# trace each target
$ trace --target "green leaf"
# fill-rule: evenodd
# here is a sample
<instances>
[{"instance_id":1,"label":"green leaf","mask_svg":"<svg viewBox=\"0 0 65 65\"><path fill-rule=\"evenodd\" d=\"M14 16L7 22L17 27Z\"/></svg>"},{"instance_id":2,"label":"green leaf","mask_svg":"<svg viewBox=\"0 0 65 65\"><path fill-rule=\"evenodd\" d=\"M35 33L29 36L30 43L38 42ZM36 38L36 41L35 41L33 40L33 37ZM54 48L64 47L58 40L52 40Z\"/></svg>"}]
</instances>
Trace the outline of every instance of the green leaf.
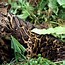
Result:
<instances>
[{"instance_id":1,"label":"green leaf","mask_svg":"<svg viewBox=\"0 0 65 65\"><path fill-rule=\"evenodd\" d=\"M18 2L22 4L22 5L26 3L28 1L26 0L18 0Z\"/></svg>"},{"instance_id":2,"label":"green leaf","mask_svg":"<svg viewBox=\"0 0 65 65\"><path fill-rule=\"evenodd\" d=\"M29 15L30 15L28 11L24 10L26 11L22 11L23 14L19 15L17 15L18 17L25 20Z\"/></svg>"},{"instance_id":3,"label":"green leaf","mask_svg":"<svg viewBox=\"0 0 65 65\"><path fill-rule=\"evenodd\" d=\"M24 1L22 0L17 0L21 3Z\"/></svg>"},{"instance_id":4,"label":"green leaf","mask_svg":"<svg viewBox=\"0 0 65 65\"><path fill-rule=\"evenodd\" d=\"M18 45L18 46L24 53L26 50L16 39L12 36L11 36L12 40L13 43Z\"/></svg>"},{"instance_id":5,"label":"green leaf","mask_svg":"<svg viewBox=\"0 0 65 65\"><path fill-rule=\"evenodd\" d=\"M24 5L23 3L22 10L22 14L21 15L17 15L18 17L24 19L24 20L29 16L30 16L34 9L27 1Z\"/></svg>"},{"instance_id":6,"label":"green leaf","mask_svg":"<svg viewBox=\"0 0 65 65\"><path fill-rule=\"evenodd\" d=\"M60 11L58 16L62 19L65 20L65 12L63 10L62 12Z\"/></svg>"},{"instance_id":7,"label":"green leaf","mask_svg":"<svg viewBox=\"0 0 65 65\"><path fill-rule=\"evenodd\" d=\"M35 28L32 30L30 31L38 34L48 34L46 29L39 29Z\"/></svg>"},{"instance_id":8,"label":"green leaf","mask_svg":"<svg viewBox=\"0 0 65 65\"><path fill-rule=\"evenodd\" d=\"M18 6L16 2L12 2L11 4L12 8L17 8Z\"/></svg>"},{"instance_id":9,"label":"green leaf","mask_svg":"<svg viewBox=\"0 0 65 65\"><path fill-rule=\"evenodd\" d=\"M57 0L58 3L62 6L64 3L65 5L65 0Z\"/></svg>"},{"instance_id":10,"label":"green leaf","mask_svg":"<svg viewBox=\"0 0 65 65\"><path fill-rule=\"evenodd\" d=\"M65 59L63 62L63 65L65 65Z\"/></svg>"},{"instance_id":11,"label":"green leaf","mask_svg":"<svg viewBox=\"0 0 65 65\"><path fill-rule=\"evenodd\" d=\"M53 33L51 34L55 33L55 30L52 28L48 28L50 29L47 29L48 34L50 34Z\"/></svg>"},{"instance_id":12,"label":"green leaf","mask_svg":"<svg viewBox=\"0 0 65 65\"><path fill-rule=\"evenodd\" d=\"M48 2L47 0L41 0L38 5L38 7L37 5L38 10L43 10L45 6Z\"/></svg>"},{"instance_id":13,"label":"green leaf","mask_svg":"<svg viewBox=\"0 0 65 65\"><path fill-rule=\"evenodd\" d=\"M36 33L39 34L45 34L43 35L48 34L54 34L52 33L59 34L65 34L65 27L63 27L59 26L59 27L52 28L44 29L39 29L35 28L32 30L31 31Z\"/></svg>"},{"instance_id":14,"label":"green leaf","mask_svg":"<svg viewBox=\"0 0 65 65\"><path fill-rule=\"evenodd\" d=\"M28 11L33 11L34 9L27 1L25 6Z\"/></svg>"},{"instance_id":15,"label":"green leaf","mask_svg":"<svg viewBox=\"0 0 65 65\"><path fill-rule=\"evenodd\" d=\"M11 4L11 1L13 0L8 0L8 3Z\"/></svg>"},{"instance_id":16,"label":"green leaf","mask_svg":"<svg viewBox=\"0 0 65 65\"><path fill-rule=\"evenodd\" d=\"M65 8L65 0L57 0L57 1L60 5L61 6L64 8Z\"/></svg>"},{"instance_id":17,"label":"green leaf","mask_svg":"<svg viewBox=\"0 0 65 65\"><path fill-rule=\"evenodd\" d=\"M51 8L53 12L57 15L58 11L57 0L49 0L48 6L50 7L48 8Z\"/></svg>"},{"instance_id":18,"label":"green leaf","mask_svg":"<svg viewBox=\"0 0 65 65\"><path fill-rule=\"evenodd\" d=\"M11 36L11 48L14 49L14 53L15 53L15 55L17 55L16 57L22 56L22 58L24 58L25 59L24 53L27 50L13 36ZM18 55L17 54L18 54Z\"/></svg>"}]
</instances>

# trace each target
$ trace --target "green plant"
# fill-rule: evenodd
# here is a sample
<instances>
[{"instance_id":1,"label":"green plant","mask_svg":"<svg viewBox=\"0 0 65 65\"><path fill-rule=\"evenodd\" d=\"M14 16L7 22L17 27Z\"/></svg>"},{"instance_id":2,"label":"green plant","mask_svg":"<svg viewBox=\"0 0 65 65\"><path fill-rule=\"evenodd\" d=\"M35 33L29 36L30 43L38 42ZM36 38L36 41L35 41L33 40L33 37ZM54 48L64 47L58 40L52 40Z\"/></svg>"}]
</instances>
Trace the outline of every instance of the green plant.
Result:
<instances>
[{"instance_id":1,"label":"green plant","mask_svg":"<svg viewBox=\"0 0 65 65\"><path fill-rule=\"evenodd\" d=\"M32 30L31 31L33 32L41 35L50 34L54 35L54 36L59 38L63 41L65 42L65 25L64 27L58 26L59 27L45 29L39 29L35 28Z\"/></svg>"},{"instance_id":2,"label":"green plant","mask_svg":"<svg viewBox=\"0 0 65 65\"><path fill-rule=\"evenodd\" d=\"M51 24L59 26L58 25L62 25L62 26L65 25L64 21L65 22L64 20L65 20L65 11L64 10L65 10L65 0L40 0L40 2L37 4L37 6L33 6L27 0L18 0L18 1L11 2L11 0L9 0L10 5L11 4L12 7L11 7L11 10L10 11L12 13L18 16L19 18L22 18L23 20L25 20L25 21L27 20L35 24L38 24L43 22L51 23ZM36 33L41 35L50 34L54 35L56 37L60 38L62 41L65 41L65 27L61 27L61 26L57 27L54 26L55 28L49 28L49 29L33 29L32 32ZM40 57L36 59L36 58L34 59L33 58L29 60L25 60L25 61L21 62L21 65L40 65L41 64L41 65L50 65L51 62L51 65L65 65L65 61L63 60L63 61L56 62L54 63L46 59ZM19 50L16 53L19 53L20 54L20 52L22 49L20 51L19 46L17 46L16 44L14 44L16 47L18 47ZM63 23L63 25L62 24ZM15 48L15 47L14 47ZM23 54L24 55L24 54ZM44 60L44 61L43 60Z\"/></svg>"},{"instance_id":3,"label":"green plant","mask_svg":"<svg viewBox=\"0 0 65 65\"><path fill-rule=\"evenodd\" d=\"M38 58L32 58L28 60L24 60L23 62L17 62L16 65L19 65L17 64L22 65L57 65L53 62L52 62L49 60L42 57L41 56L39 53ZM13 64L8 64L11 65ZM13 65L15 65L14 63Z\"/></svg>"},{"instance_id":4,"label":"green plant","mask_svg":"<svg viewBox=\"0 0 65 65\"><path fill-rule=\"evenodd\" d=\"M11 48L14 50L15 58L18 62L19 59L26 59L26 57L24 55L25 50L27 50L15 39L12 35L11 38Z\"/></svg>"},{"instance_id":5,"label":"green plant","mask_svg":"<svg viewBox=\"0 0 65 65\"><path fill-rule=\"evenodd\" d=\"M31 20L31 22L36 23L39 22L40 17L42 19L41 17L43 17L43 15L41 14L41 12L44 8L47 3L45 0L43 0L39 3L39 5L36 6L36 7L34 7L33 6L29 4L29 2L27 2L26 0L18 0L18 1L14 1L14 2L9 1L10 4L11 4L12 7L11 7L11 11L10 12L16 15L20 18L21 18L25 20L28 18ZM45 4L43 4L44 2ZM38 8L40 8L38 9ZM42 15L42 16L41 15Z\"/></svg>"},{"instance_id":6,"label":"green plant","mask_svg":"<svg viewBox=\"0 0 65 65\"><path fill-rule=\"evenodd\" d=\"M64 8L65 8L65 0L57 0L57 1L60 5L61 6Z\"/></svg>"},{"instance_id":7,"label":"green plant","mask_svg":"<svg viewBox=\"0 0 65 65\"><path fill-rule=\"evenodd\" d=\"M63 14L65 14L64 9L65 9L65 5L64 4L65 0L59 1L61 0L53 0L55 1L51 0L40 0L40 2L36 5L38 6L33 6L26 0L19 0L12 2L10 1L12 0L9 0L9 2L11 5L12 6L10 12L16 15L20 18L21 18L26 21L26 20L31 22L35 24L38 24L44 22L48 22L50 24L57 26L57 25L61 25L62 24L64 19L65 19L65 15ZM62 21L62 22L59 20L60 18ZM60 24L57 24L58 23Z\"/></svg>"},{"instance_id":8,"label":"green plant","mask_svg":"<svg viewBox=\"0 0 65 65\"><path fill-rule=\"evenodd\" d=\"M12 7L11 8L11 13L15 14L20 18L24 19L24 20L29 16L30 16L32 12L34 9L27 1L28 0L17 0L19 1L15 1L13 2L9 1L9 3L10 3Z\"/></svg>"},{"instance_id":9,"label":"green plant","mask_svg":"<svg viewBox=\"0 0 65 65\"><path fill-rule=\"evenodd\" d=\"M20 64L22 65L56 65L56 64L40 56L42 55L39 54L37 59L35 58L30 59L30 60L25 63Z\"/></svg>"},{"instance_id":10,"label":"green plant","mask_svg":"<svg viewBox=\"0 0 65 65\"><path fill-rule=\"evenodd\" d=\"M15 63L11 64L10 63L6 65L9 65L65 65L65 60L57 62L53 62L49 60L42 57L40 56L42 55L38 54L38 58L32 58L28 60L25 60L21 62L17 62L16 64Z\"/></svg>"}]
</instances>

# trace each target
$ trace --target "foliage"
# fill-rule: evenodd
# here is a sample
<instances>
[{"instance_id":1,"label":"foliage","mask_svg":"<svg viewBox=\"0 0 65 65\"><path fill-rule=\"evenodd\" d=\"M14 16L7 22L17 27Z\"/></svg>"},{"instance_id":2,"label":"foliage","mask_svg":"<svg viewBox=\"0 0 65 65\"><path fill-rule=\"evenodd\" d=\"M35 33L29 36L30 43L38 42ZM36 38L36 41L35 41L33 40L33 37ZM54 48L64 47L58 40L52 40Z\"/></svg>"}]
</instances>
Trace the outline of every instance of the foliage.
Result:
<instances>
[{"instance_id":1,"label":"foliage","mask_svg":"<svg viewBox=\"0 0 65 65\"><path fill-rule=\"evenodd\" d=\"M57 1L60 5L61 6L64 8L65 8L65 0L57 0Z\"/></svg>"},{"instance_id":2,"label":"foliage","mask_svg":"<svg viewBox=\"0 0 65 65\"><path fill-rule=\"evenodd\" d=\"M9 2L11 4L12 7L11 7L11 11L10 12L18 16L20 18L24 19L24 20L27 20L33 23L38 24L42 22L47 22L52 24L52 22L55 22L55 23L53 23L54 25L60 25L56 23L61 22L61 21L59 21L59 18L63 21L65 19L65 17L64 15L65 13L64 10L65 10L65 5L64 2L65 2L65 0L63 0L61 1L61 0L55 0L53 1L53 0L40 0L40 2L37 4L37 6L32 6L27 0L17 0L17 1L11 2L11 0ZM51 22L51 21L53 21ZM61 23L60 24L61 24Z\"/></svg>"},{"instance_id":3,"label":"foliage","mask_svg":"<svg viewBox=\"0 0 65 65\"><path fill-rule=\"evenodd\" d=\"M12 7L11 8L11 13L16 14L17 14L17 16L23 19L25 19L31 14L34 9L26 0L17 0L19 1L9 2L10 3Z\"/></svg>"},{"instance_id":4,"label":"foliage","mask_svg":"<svg viewBox=\"0 0 65 65\"><path fill-rule=\"evenodd\" d=\"M57 0L52 1L54 0L49 0L48 6L50 7L48 8L51 8L53 12L57 15L58 11L58 9Z\"/></svg>"},{"instance_id":5,"label":"foliage","mask_svg":"<svg viewBox=\"0 0 65 65\"><path fill-rule=\"evenodd\" d=\"M38 54L38 58L30 58L32 59L21 61L23 62L12 63L6 64L9 65L65 65L65 60L57 62L53 62L49 60L42 57L40 56L42 55Z\"/></svg>"},{"instance_id":6,"label":"foliage","mask_svg":"<svg viewBox=\"0 0 65 65\"><path fill-rule=\"evenodd\" d=\"M20 64L23 65L56 65L56 64L40 56L40 53L38 56L39 56L36 60L36 58L33 58L29 60L25 63Z\"/></svg>"},{"instance_id":7,"label":"foliage","mask_svg":"<svg viewBox=\"0 0 65 65\"><path fill-rule=\"evenodd\" d=\"M53 33L58 34L65 34L65 25L64 27L58 26L59 27L45 29L39 29L35 28L32 30L30 31L34 32L38 34L44 34L42 35L49 34L55 34Z\"/></svg>"},{"instance_id":8,"label":"foliage","mask_svg":"<svg viewBox=\"0 0 65 65\"><path fill-rule=\"evenodd\" d=\"M37 24L45 22L50 23L57 26L62 24L60 23L64 23L63 24L62 26L64 25L65 23L64 24L65 20L64 22L65 18L65 0L40 0L40 2L36 5L38 6L33 6L26 0L19 0L12 2L10 1L12 0L8 0L11 5L11 9L10 12L18 16L18 17L31 22L35 24ZM16 60L19 60L17 59L21 58L26 60L22 61L20 65L65 65L65 61L63 60L64 61L55 62L55 63L48 60L44 58L40 57L36 58L38 59L34 58L29 59L31 60L26 59L25 55L24 57L25 48L12 36L11 37L12 41L11 39L12 44L11 42L11 48L15 49L14 50L14 52ZM51 34L55 36L55 37L59 37L62 41L65 41L64 38L65 40L65 27L62 27L61 26L57 27L53 26L56 28L42 29L38 29L36 28L31 31L35 33L42 35L40 34L44 35L47 34ZM8 65L10 65L9 63ZM13 65L12 63L11 65Z\"/></svg>"},{"instance_id":9,"label":"foliage","mask_svg":"<svg viewBox=\"0 0 65 65\"><path fill-rule=\"evenodd\" d=\"M12 35L11 38L11 47L14 51L16 61L17 59L18 61L21 57L21 59L26 59L26 57L24 55L25 50L27 50L15 39Z\"/></svg>"},{"instance_id":10,"label":"foliage","mask_svg":"<svg viewBox=\"0 0 65 65\"><path fill-rule=\"evenodd\" d=\"M31 31L38 34L42 35L43 33L43 35L47 34L51 34L54 35L54 36L59 38L63 41L65 41L65 25L64 27L58 26L59 27L45 29L39 29L35 28L32 30Z\"/></svg>"}]
</instances>

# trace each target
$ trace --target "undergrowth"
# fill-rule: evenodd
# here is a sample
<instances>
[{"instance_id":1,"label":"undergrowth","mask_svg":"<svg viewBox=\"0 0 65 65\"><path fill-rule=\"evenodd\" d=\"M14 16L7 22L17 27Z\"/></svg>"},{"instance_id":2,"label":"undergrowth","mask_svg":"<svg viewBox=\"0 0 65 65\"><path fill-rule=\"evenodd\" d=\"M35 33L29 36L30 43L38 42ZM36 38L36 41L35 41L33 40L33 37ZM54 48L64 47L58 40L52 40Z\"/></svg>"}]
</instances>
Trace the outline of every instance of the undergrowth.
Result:
<instances>
[{"instance_id":1,"label":"undergrowth","mask_svg":"<svg viewBox=\"0 0 65 65\"><path fill-rule=\"evenodd\" d=\"M9 64L8 62L6 65L65 65L65 60L56 62L53 62L45 58L41 57L41 54L38 54L38 58L35 58L27 59L25 55L24 57L25 48L21 45L20 44L13 36L11 36L12 40L11 39L12 44L11 42L11 47L14 49L15 59L12 59ZM2 65L4 65L3 63Z\"/></svg>"},{"instance_id":2,"label":"undergrowth","mask_svg":"<svg viewBox=\"0 0 65 65\"><path fill-rule=\"evenodd\" d=\"M20 18L21 18L26 21L26 20L32 23L37 24L44 23L42 22L47 22L48 24L52 24L49 26L55 26L53 27L60 25L62 25L62 27L65 23L64 24L65 19L65 15L63 14L65 14L64 9L65 11L65 3L64 5L65 1L65 0L59 1L61 0L53 0L55 1L51 0L40 0L38 4L34 6L27 1L29 0L14 0L12 3L11 0L9 0L10 5L11 3L11 8L10 12L16 15ZM35 3L35 2L34 1L34 3Z\"/></svg>"},{"instance_id":3,"label":"undergrowth","mask_svg":"<svg viewBox=\"0 0 65 65\"><path fill-rule=\"evenodd\" d=\"M39 24L45 22L49 24L51 26L49 27L64 26L65 24L65 0L42 0L36 5L38 6L33 6L26 0L18 0L11 2L11 0L8 0L9 4L11 4L11 8L10 12L16 15L20 18L26 21L28 21L35 24ZM63 60L64 61L55 62L51 62L50 60L43 58L40 56L39 55L37 59L35 58L31 58L30 60L26 59L26 56L24 56L25 48L21 45L20 44L12 35L11 37L11 42L12 40L11 47L13 50L14 48L15 60L10 62L11 63L5 64L8 65L65 65L65 61ZM46 30L46 28L43 32L43 29L40 33L39 32L38 31L40 30L35 31L37 30L35 28L34 32L37 32L38 32L38 34L41 34L41 33L44 34L49 34L52 33L50 34L54 33L55 35L56 36L57 36L55 33L61 33L61 38L61 39L65 38L65 36L62 36L62 31L64 31L65 29L64 29L61 27L63 30L61 31L59 27L57 28L51 28ZM64 33L65 35L65 32L63 32ZM60 36L59 34L58 37L59 36ZM53 30L55 31L52 31Z\"/></svg>"},{"instance_id":4,"label":"undergrowth","mask_svg":"<svg viewBox=\"0 0 65 65\"><path fill-rule=\"evenodd\" d=\"M60 39L64 42L65 42L65 26L61 27L62 26L60 26L53 28L53 27L46 29L39 29L35 28L32 30L30 31L33 32L37 34L43 35L48 34L50 34Z\"/></svg>"}]
</instances>

